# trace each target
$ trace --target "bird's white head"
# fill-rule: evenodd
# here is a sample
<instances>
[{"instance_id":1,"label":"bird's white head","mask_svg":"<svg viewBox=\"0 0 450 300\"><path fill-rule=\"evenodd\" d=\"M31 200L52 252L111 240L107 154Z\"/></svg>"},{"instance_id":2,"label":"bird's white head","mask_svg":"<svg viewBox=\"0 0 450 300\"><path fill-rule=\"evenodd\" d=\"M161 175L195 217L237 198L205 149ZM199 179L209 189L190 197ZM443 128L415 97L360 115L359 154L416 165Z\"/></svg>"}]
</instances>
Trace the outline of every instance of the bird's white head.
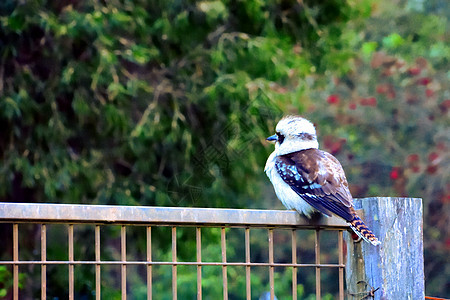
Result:
<instances>
[{"instance_id":1,"label":"bird's white head","mask_svg":"<svg viewBox=\"0 0 450 300\"><path fill-rule=\"evenodd\" d=\"M315 127L311 122L299 116L293 116L289 115L282 118L278 123L276 127L276 134L273 135L267 138L268 141L275 141L275 151L277 156L299 151L313 148L317 149L319 145L318 144Z\"/></svg>"}]
</instances>

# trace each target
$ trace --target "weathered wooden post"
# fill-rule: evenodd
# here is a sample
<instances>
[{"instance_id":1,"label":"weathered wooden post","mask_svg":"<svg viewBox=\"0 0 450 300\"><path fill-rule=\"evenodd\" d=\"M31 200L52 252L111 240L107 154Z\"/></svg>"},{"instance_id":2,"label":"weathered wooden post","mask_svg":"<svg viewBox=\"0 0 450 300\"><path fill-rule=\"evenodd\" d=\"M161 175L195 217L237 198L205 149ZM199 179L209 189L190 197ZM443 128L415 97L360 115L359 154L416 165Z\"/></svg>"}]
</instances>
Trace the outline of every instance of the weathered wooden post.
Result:
<instances>
[{"instance_id":1,"label":"weathered wooden post","mask_svg":"<svg viewBox=\"0 0 450 300\"><path fill-rule=\"evenodd\" d=\"M355 208L369 228L374 232L381 241L381 245L376 247L363 241L354 243L349 234L346 234L347 255L346 268L346 281L348 294L346 299L375 299L379 300L400 299L424 299L424 279L422 199L414 198L390 198L379 197L373 198L355 199Z\"/></svg>"}]
</instances>

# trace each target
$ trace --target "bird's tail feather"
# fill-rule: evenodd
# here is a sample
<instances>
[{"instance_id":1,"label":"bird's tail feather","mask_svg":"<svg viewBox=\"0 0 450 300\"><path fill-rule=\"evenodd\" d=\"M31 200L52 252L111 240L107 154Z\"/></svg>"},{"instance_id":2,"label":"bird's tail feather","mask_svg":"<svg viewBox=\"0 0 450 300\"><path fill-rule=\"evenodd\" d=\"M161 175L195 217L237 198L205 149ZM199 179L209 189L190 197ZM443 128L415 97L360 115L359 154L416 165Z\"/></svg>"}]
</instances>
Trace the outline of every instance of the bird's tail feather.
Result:
<instances>
[{"instance_id":1,"label":"bird's tail feather","mask_svg":"<svg viewBox=\"0 0 450 300\"><path fill-rule=\"evenodd\" d=\"M350 223L350 226L355 233L360 237L371 244L376 246L380 244L382 244L381 243L368 227L365 224L356 214L353 219Z\"/></svg>"}]
</instances>

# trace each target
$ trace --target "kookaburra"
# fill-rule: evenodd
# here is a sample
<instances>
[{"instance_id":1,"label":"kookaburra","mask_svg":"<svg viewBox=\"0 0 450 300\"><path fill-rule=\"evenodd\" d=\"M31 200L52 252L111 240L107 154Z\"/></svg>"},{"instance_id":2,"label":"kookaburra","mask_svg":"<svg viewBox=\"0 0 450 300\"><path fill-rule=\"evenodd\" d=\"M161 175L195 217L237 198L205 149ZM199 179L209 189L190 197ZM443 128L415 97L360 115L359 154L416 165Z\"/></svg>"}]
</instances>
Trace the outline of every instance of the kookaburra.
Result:
<instances>
[{"instance_id":1,"label":"kookaburra","mask_svg":"<svg viewBox=\"0 0 450 300\"><path fill-rule=\"evenodd\" d=\"M353 206L353 199L351 195L343 168L337 159L329 153L319 150L315 127L310 121L298 116L287 116L280 120L276 127L276 133L266 139L270 141L275 141L275 151L271 153L266 163L265 171L273 185L276 195L287 209L292 209L309 217L312 213L317 211L329 216L334 214L342 218L349 223L354 232L364 240L374 245L381 243L358 216Z\"/></svg>"}]
</instances>

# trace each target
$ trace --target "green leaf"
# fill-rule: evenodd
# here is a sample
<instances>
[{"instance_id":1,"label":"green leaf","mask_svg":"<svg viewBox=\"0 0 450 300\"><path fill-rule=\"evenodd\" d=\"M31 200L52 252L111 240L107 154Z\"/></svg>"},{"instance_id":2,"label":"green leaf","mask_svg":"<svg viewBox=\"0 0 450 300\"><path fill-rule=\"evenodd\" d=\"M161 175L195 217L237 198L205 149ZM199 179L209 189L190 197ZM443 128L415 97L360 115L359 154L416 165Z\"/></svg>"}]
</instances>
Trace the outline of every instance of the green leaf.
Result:
<instances>
[{"instance_id":1,"label":"green leaf","mask_svg":"<svg viewBox=\"0 0 450 300\"><path fill-rule=\"evenodd\" d=\"M378 46L378 43L376 42L364 42L361 48L362 53L365 58L367 58L371 57L373 52L375 52Z\"/></svg>"},{"instance_id":2,"label":"green leaf","mask_svg":"<svg viewBox=\"0 0 450 300\"><path fill-rule=\"evenodd\" d=\"M392 49L397 48L405 43L405 40L397 33L393 33L388 36L384 38L383 38L382 42L385 47L389 49Z\"/></svg>"},{"instance_id":3,"label":"green leaf","mask_svg":"<svg viewBox=\"0 0 450 300\"><path fill-rule=\"evenodd\" d=\"M128 54L132 54L129 57L131 61L133 61L139 64L145 64L149 62L151 60L155 58L159 55L159 51L154 47L149 47L137 45L133 45L131 49L132 50L129 50Z\"/></svg>"},{"instance_id":4,"label":"green leaf","mask_svg":"<svg viewBox=\"0 0 450 300\"><path fill-rule=\"evenodd\" d=\"M228 16L228 12L227 8L223 2L221 1L202 1L198 3L197 2L197 7L203 12L206 14L207 18L210 23L214 22L218 20L224 19Z\"/></svg>"},{"instance_id":5,"label":"green leaf","mask_svg":"<svg viewBox=\"0 0 450 300\"><path fill-rule=\"evenodd\" d=\"M450 47L449 47L445 44L441 42L435 44L433 44L430 49L430 57L437 58L450 58Z\"/></svg>"},{"instance_id":6,"label":"green leaf","mask_svg":"<svg viewBox=\"0 0 450 300\"><path fill-rule=\"evenodd\" d=\"M18 104L14 99L10 97L6 97L5 99L4 97L2 101L0 98L0 106L1 114L5 116L6 118L10 120L14 118L15 117L20 117L21 115L21 111Z\"/></svg>"},{"instance_id":7,"label":"green leaf","mask_svg":"<svg viewBox=\"0 0 450 300\"><path fill-rule=\"evenodd\" d=\"M24 15L18 14L14 14L8 18L7 21L7 25L11 30L17 32L15 33L19 33L23 30L24 30L27 25L26 20Z\"/></svg>"}]
</instances>

